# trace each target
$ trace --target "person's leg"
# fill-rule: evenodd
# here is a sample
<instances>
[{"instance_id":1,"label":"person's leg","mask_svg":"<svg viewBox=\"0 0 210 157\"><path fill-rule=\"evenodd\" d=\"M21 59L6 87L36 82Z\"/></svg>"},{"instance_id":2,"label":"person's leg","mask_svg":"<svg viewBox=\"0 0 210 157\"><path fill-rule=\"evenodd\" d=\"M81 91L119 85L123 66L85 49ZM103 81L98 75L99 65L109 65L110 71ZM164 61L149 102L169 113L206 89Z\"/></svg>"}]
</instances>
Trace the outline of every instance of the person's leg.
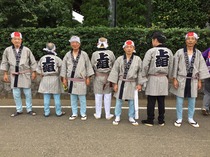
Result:
<instances>
[{"instance_id":1,"label":"person's leg","mask_svg":"<svg viewBox=\"0 0 210 157\"><path fill-rule=\"evenodd\" d=\"M120 120L120 118L122 111L122 106L123 100L122 99L118 99L116 98L115 112L115 120L113 121L113 125L118 125Z\"/></svg>"},{"instance_id":2,"label":"person's leg","mask_svg":"<svg viewBox=\"0 0 210 157\"><path fill-rule=\"evenodd\" d=\"M180 127L182 123L182 119L183 109L183 105L184 99L185 98L181 97L176 96L176 109L177 119L174 123L175 126Z\"/></svg>"},{"instance_id":3,"label":"person's leg","mask_svg":"<svg viewBox=\"0 0 210 157\"><path fill-rule=\"evenodd\" d=\"M101 118L102 106L102 102L103 94L95 94L95 114L94 115L96 119L97 119Z\"/></svg>"},{"instance_id":4,"label":"person's leg","mask_svg":"<svg viewBox=\"0 0 210 157\"><path fill-rule=\"evenodd\" d=\"M13 90L13 96L16 106L16 112L21 113L23 112L22 105L21 94L21 92L20 88L13 88L12 92Z\"/></svg>"},{"instance_id":5,"label":"person's leg","mask_svg":"<svg viewBox=\"0 0 210 157\"><path fill-rule=\"evenodd\" d=\"M182 121L183 117L182 119L183 113L183 106L184 98L180 97L177 96L176 99L176 107L177 119L179 122L183 122Z\"/></svg>"},{"instance_id":6,"label":"person's leg","mask_svg":"<svg viewBox=\"0 0 210 157\"><path fill-rule=\"evenodd\" d=\"M105 113L106 119L110 119L115 115L111 114L110 115L111 102L112 94L110 93L108 94L104 94L104 103Z\"/></svg>"},{"instance_id":7,"label":"person's leg","mask_svg":"<svg viewBox=\"0 0 210 157\"><path fill-rule=\"evenodd\" d=\"M134 120L135 116L135 111L134 104L134 100L128 100L129 109L128 114L129 118L133 118Z\"/></svg>"},{"instance_id":8,"label":"person's leg","mask_svg":"<svg viewBox=\"0 0 210 157\"><path fill-rule=\"evenodd\" d=\"M189 124L190 124L194 127L199 127L199 125L196 121L195 122L193 118L194 116L195 108L196 98L194 97L190 97L192 98L188 98L188 120Z\"/></svg>"},{"instance_id":9,"label":"person's leg","mask_svg":"<svg viewBox=\"0 0 210 157\"><path fill-rule=\"evenodd\" d=\"M23 91L25 95L26 103L26 107L27 113L31 112L32 110L32 99L31 88L23 88Z\"/></svg>"},{"instance_id":10,"label":"person's leg","mask_svg":"<svg viewBox=\"0 0 210 157\"><path fill-rule=\"evenodd\" d=\"M81 117L83 117L80 119L84 120L82 119L84 117L87 117L86 112L86 95L79 95L78 98L79 96L80 106L80 113ZM85 118L84 118L85 121L87 119Z\"/></svg>"},{"instance_id":11,"label":"person's leg","mask_svg":"<svg viewBox=\"0 0 210 157\"><path fill-rule=\"evenodd\" d=\"M62 112L61 107L60 94L53 94L55 106L55 111L57 116L61 116L66 113Z\"/></svg>"},{"instance_id":12,"label":"person's leg","mask_svg":"<svg viewBox=\"0 0 210 157\"><path fill-rule=\"evenodd\" d=\"M71 102L72 112L72 116L78 116L78 95L72 94L70 96Z\"/></svg>"},{"instance_id":13,"label":"person's leg","mask_svg":"<svg viewBox=\"0 0 210 157\"><path fill-rule=\"evenodd\" d=\"M156 100L156 96L149 96L148 94L147 99L147 119L146 120L142 120L141 122L146 125L149 126L153 126L154 122L154 116L155 116L154 112Z\"/></svg>"},{"instance_id":14,"label":"person's leg","mask_svg":"<svg viewBox=\"0 0 210 157\"><path fill-rule=\"evenodd\" d=\"M50 102L51 94L44 93L43 95L44 97L44 116L47 117L50 115Z\"/></svg>"},{"instance_id":15,"label":"person's leg","mask_svg":"<svg viewBox=\"0 0 210 157\"><path fill-rule=\"evenodd\" d=\"M164 121L165 115L164 117L165 111L165 96L157 96L158 106L158 113L159 111L158 122L159 124L163 124L166 122Z\"/></svg>"},{"instance_id":16,"label":"person's leg","mask_svg":"<svg viewBox=\"0 0 210 157\"><path fill-rule=\"evenodd\" d=\"M196 98L190 97L192 98L188 98L188 120L193 120L194 112L195 112L195 108Z\"/></svg>"},{"instance_id":17,"label":"person's leg","mask_svg":"<svg viewBox=\"0 0 210 157\"><path fill-rule=\"evenodd\" d=\"M203 99L202 114L205 115L209 115L209 111L210 101L210 79L208 78L209 79L205 79L204 82L204 95Z\"/></svg>"},{"instance_id":18,"label":"person's leg","mask_svg":"<svg viewBox=\"0 0 210 157\"><path fill-rule=\"evenodd\" d=\"M155 96L148 96L147 99L148 102L147 107L147 116L148 116L147 120L152 123L153 123L155 114L154 114L156 99L158 98Z\"/></svg>"}]
</instances>

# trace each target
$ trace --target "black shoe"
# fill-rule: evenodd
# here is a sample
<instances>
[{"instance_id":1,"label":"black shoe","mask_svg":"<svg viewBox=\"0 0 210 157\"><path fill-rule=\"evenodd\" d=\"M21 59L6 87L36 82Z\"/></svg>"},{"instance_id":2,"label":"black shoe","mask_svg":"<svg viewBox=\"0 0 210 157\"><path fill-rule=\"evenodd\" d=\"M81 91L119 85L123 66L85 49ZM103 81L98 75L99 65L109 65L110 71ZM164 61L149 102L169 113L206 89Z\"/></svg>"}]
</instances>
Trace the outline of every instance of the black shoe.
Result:
<instances>
[{"instance_id":1,"label":"black shoe","mask_svg":"<svg viewBox=\"0 0 210 157\"><path fill-rule=\"evenodd\" d=\"M143 120L141 121L142 123L143 124L147 126L153 126L154 124L154 122L151 122L147 120Z\"/></svg>"}]
</instances>

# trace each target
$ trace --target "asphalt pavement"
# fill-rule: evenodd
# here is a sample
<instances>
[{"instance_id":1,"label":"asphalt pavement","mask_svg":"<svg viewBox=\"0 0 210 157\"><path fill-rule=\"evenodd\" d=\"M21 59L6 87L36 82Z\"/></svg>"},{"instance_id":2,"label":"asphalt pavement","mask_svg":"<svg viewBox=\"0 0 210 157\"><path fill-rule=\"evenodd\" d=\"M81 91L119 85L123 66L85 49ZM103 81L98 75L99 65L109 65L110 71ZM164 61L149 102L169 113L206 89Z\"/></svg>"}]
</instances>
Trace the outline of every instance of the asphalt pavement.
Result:
<instances>
[{"instance_id":1,"label":"asphalt pavement","mask_svg":"<svg viewBox=\"0 0 210 157\"><path fill-rule=\"evenodd\" d=\"M184 119L182 125L179 129L172 124L176 120L175 99L166 99L166 112L165 117L166 125L162 127L157 124L157 117L153 127L146 126L140 123L142 119L146 119L146 99L139 100L140 113L139 126L132 126L128 121L128 115L127 102L124 103L122 113L120 125L116 126L112 126L112 120L106 120L104 117L104 109L103 112L103 117L97 120L93 117L94 109L94 100L87 100L87 112L88 118L86 121L82 121L79 117L73 121L68 120L71 110L69 100L62 100L63 111L67 114L61 117L56 117L55 114L52 101L51 115L47 118L43 116L43 99L34 99L33 102L34 110L38 114L35 116L31 116L25 113L16 117L10 117L10 114L15 111L13 99L0 99L0 157L74 157L144 157L200 157L210 157L210 116L205 116L201 115L200 107L202 103L202 99L197 99L196 109L194 119L199 123L200 127L198 128L194 128L187 123L187 101L185 101ZM111 112L114 113L114 108L115 100L113 100ZM156 118L157 116L157 109L156 111Z\"/></svg>"}]
</instances>

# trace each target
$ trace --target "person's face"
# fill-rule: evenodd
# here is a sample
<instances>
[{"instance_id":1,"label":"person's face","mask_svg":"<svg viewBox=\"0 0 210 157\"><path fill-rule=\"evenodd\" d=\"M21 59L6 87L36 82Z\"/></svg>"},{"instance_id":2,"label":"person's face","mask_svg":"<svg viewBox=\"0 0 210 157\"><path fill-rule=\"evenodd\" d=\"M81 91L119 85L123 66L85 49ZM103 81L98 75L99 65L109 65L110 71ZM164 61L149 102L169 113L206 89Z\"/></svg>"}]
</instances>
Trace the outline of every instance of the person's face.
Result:
<instances>
[{"instance_id":1,"label":"person's face","mask_svg":"<svg viewBox=\"0 0 210 157\"><path fill-rule=\"evenodd\" d=\"M70 45L71 46L73 50L78 50L80 47L80 43L76 42L71 42Z\"/></svg>"},{"instance_id":2,"label":"person's face","mask_svg":"<svg viewBox=\"0 0 210 157\"><path fill-rule=\"evenodd\" d=\"M13 37L11 40L11 41L16 48L19 48L21 46L22 40L20 37Z\"/></svg>"},{"instance_id":3,"label":"person's face","mask_svg":"<svg viewBox=\"0 0 210 157\"><path fill-rule=\"evenodd\" d=\"M188 36L185 41L185 42L188 48L189 47L194 47L197 42L197 41L194 36Z\"/></svg>"},{"instance_id":4,"label":"person's face","mask_svg":"<svg viewBox=\"0 0 210 157\"><path fill-rule=\"evenodd\" d=\"M135 47L131 45L126 45L124 49L125 53L128 55L132 55L135 49Z\"/></svg>"}]
</instances>

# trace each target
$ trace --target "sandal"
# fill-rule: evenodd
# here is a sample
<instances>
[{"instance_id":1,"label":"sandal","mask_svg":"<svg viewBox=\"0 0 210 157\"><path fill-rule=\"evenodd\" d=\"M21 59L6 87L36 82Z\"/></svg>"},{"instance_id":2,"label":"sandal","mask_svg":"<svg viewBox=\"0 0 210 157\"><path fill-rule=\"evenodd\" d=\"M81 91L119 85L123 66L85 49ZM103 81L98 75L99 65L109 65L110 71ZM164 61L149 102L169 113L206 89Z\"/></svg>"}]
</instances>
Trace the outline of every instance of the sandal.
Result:
<instances>
[{"instance_id":1,"label":"sandal","mask_svg":"<svg viewBox=\"0 0 210 157\"><path fill-rule=\"evenodd\" d=\"M27 112L27 114L34 116L36 115L36 112L32 111L28 111L30 112Z\"/></svg>"},{"instance_id":2,"label":"sandal","mask_svg":"<svg viewBox=\"0 0 210 157\"><path fill-rule=\"evenodd\" d=\"M189 122L190 125L196 128L200 127L198 126L200 125L196 122L192 123Z\"/></svg>"},{"instance_id":3,"label":"sandal","mask_svg":"<svg viewBox=\"0 0 210 157\"><path fill-rule=\"evenodd\" d=\"M60 117L66 114L67 113L63 112L59 115L57 115L55 116Z\"/></svg>"},{"instance_id":4,"label":"sandal","mask_svg":"<svg viewBox=\"0 0 210 157\"><path fill-rule=\"evenodd\" d=\"M11 113L11 117L14 117L22 114L24 112L16 112L12 114Z\"/></svg>"}]
</instances>

